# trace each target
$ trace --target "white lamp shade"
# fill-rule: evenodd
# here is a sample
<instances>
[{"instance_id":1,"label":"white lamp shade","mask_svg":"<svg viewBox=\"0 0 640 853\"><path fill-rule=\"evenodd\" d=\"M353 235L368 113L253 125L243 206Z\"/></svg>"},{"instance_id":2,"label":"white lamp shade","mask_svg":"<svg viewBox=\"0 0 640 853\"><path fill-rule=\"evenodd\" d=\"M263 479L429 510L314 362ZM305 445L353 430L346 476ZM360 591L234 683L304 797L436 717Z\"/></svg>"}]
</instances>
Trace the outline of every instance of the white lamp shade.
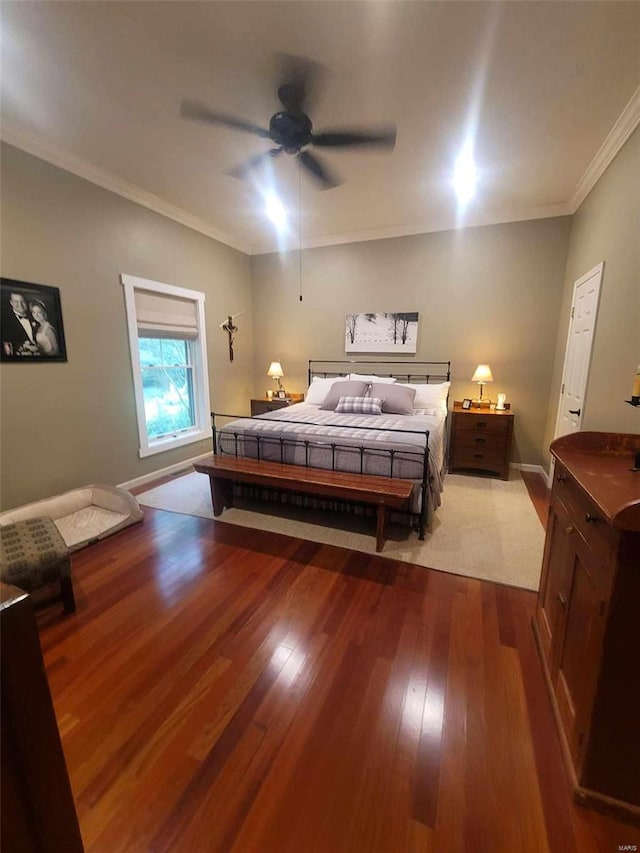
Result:
<instances>
[{"instance_id":1,"label":"white lamp shade","mask_svg":"<svg viewBox=\"0 0 640 853\"><path fill-rule=\"evenodd\" d=\"M479 364L476 369L471 381L482 384L493 381L492 373L489 365L485 364Z\"/></svg>"},{"instance_id":2,"label":"white lamp shade","mask_svg":"<svg viewBox=\"0 0 640 853\"><path fill-rule=\"evenodd\" d=\"M271 363L267 372L267 375L272 378L280 378L284 376L283 370L281 365L279 361L275 361Z\"/></svg>"}]
</instances>

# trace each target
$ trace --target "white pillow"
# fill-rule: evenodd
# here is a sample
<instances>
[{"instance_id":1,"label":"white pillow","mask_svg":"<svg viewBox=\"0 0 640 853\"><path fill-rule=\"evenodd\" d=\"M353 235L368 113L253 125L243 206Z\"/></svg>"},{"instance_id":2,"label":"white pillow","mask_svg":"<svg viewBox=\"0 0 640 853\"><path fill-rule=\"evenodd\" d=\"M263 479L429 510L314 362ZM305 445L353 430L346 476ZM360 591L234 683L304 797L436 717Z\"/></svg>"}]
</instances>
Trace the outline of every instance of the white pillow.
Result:
<instances>
[{"instance_id":1,"label":"white pillow","mask_svg":"<svg viewBox=\"0 0 640 853\"><path fill-rule=\"evenodd\" d=\"M385 383L389 384L398 382L395 377L379 377L375 375L363 375L355 373L351 373L347 376L349 380L359 381L363 381L369 383L377 382L378 383Z\"/></svg>"},{"instance_id":2,"label":"white pillow","mask_svg":"<svg viewBox=\"0 0 640 853\"><path fill-rule=\"evenodd\" d=\"M427 409L437 407L446 412L447 404L447 399L450 386L450 382L435 384L409 384L404 386L408 388L415 389L416 393L413 404L413 409Z\"/></svg>"},{"instance_id":3,"label":"white pillow","mask_svg":"<svg viewBox=\"0 0 640 853\"><path fill-rule=\"evenodd\" d=\"M314 377L307 391L305 398L305 402L316 405L322 405L333 384L338 381L345 381L345 376L337 376L336 377L324 378Z\"/></svg>"}]
</instances>

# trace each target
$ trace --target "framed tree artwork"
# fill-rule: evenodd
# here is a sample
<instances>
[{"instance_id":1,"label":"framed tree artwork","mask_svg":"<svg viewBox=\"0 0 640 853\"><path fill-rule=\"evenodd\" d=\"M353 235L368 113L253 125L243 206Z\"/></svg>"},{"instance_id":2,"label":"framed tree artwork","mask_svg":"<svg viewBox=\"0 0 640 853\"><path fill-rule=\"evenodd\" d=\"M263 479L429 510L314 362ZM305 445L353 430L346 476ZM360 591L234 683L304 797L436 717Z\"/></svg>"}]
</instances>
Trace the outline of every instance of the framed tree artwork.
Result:
<instances>
[{"instance_id":1,"label":"framed tree artwork","mask_svg":"<svg viewBox=\"0 0 640 853\"><path fill-rule=\"evenodd\" d=\"M345 336L345 351L361 353L403 353L416 354L419 312L397 312L395 313L354 313L346 315Z\"/></svg>"},{"instance_id":2,"label":"framed tree artwork","mask_svg":"<svg viewBox=\"0 0 640 853\"><path fill-rule=\"evenodd\" d=\"M67 358L59 288L4 278L0 278L0 362L36 362L51 361L66 362Z\"/></svg>"}]
</instances>

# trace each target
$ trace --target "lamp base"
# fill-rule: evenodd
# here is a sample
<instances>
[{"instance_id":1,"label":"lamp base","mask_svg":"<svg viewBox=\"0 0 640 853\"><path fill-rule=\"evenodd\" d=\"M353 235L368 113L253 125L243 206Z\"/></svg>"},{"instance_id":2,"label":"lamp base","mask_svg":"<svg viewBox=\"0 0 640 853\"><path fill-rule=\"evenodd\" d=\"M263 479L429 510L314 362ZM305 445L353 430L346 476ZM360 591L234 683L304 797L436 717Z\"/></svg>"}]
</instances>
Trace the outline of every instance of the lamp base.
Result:
<instances>
[{"instance_id":1,"label":"lamp base","mask_svg":"<svg viewBox=\"0 0 640 853\"><path fill-rule=\"evenodd\" d=\"M489 409L491 405L490 399L486 398L474 398L472 401L472 407L480 409Z\"/></svg>"}]
</instances>

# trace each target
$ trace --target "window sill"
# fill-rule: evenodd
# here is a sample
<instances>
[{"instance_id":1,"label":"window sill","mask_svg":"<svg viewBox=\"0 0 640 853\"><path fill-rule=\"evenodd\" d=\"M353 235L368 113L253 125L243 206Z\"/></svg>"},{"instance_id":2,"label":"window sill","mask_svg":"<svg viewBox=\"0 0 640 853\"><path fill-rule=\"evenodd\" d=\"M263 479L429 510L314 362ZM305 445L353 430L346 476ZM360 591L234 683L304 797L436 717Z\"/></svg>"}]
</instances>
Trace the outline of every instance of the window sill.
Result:
<instances>
[{"instance_id":1,"label":"window sill","mask_svg":"<svg viewBox=\"0 0 640 853\"><path fill-rule=\"evenodd\" d=\"M211 432L208 430L196 430L186 433L155 440L147 446L139 448L139 457L143 458L190 444L207 440L211 440Z\"/></svg>"}]
</instances>

